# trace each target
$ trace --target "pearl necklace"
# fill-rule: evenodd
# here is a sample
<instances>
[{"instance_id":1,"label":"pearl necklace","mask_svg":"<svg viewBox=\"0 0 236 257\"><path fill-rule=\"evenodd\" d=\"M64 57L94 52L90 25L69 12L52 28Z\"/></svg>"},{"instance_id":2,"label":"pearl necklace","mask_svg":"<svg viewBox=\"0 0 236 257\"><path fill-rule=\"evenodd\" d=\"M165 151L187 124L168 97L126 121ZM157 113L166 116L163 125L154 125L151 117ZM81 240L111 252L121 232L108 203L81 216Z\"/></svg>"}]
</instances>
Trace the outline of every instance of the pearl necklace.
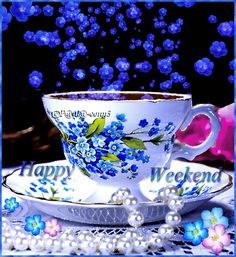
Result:
<instances>
[{"instance_id":1,"label":"pearl necklace","mask_svg":"<svg viewBox=\"0 0 236 257\"><path fill-rule=\"evenodd\" d=\"M120 235L106 235L103 233L93 235L91 231L80 231L77 235L72 231L67 229L59 234L55 237L51 237L47 234L36 236L24 232L20 226L11 227L10 223L7 219L3 217L2 222L2 244L4 250L13 250L24 251L28 249L34 252L40 252L44 251L52 253L79 254L84 254L89 255L96 254L109 255L113 253L125 254L136 253L140 254L144 253L149 249L153 251L156 251L163 246L165 240L168 240L172 238L174 234L174 228L181 223L181 217L178 211L182 209L184 205L184 201L178 194L178 189L174 186L171 185L159 190L158 194L154 201L163 201L167 203L170 210L165 217L166 224L160 226L157 233L149 231L145 236L140 233L139 228L144 224L144 217L142 213L137 210L138 204L138 199L132 195L129 188L123 187L118 189L111 197L110 203L111 202L124 205L128 212L128 222L132 227Z\"/></svg>"}]
</instances>

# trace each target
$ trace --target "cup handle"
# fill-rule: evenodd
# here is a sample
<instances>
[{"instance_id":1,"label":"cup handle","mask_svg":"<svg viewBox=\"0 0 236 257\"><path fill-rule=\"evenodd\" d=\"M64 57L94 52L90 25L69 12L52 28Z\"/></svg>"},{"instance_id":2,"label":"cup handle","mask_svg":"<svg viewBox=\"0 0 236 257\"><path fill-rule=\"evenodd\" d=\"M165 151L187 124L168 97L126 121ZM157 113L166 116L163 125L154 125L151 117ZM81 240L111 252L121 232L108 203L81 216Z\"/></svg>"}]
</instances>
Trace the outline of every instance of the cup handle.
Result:
<instances>
[{"instance_id":1,"label":"cup handle","mask_svg":"<svg viewBox=\"0 0 236 257\"><path fill-rule=\"evenodd\" d=\"M214 106L210 104L200 104L193 107L192 108L185 119L180 128L182 130L186 130L186 129L190 124L194 118L196 116L201 114L205 115L210 119L211 127L211 131L208 137L204 142L199 145L195 146L191 146L187 144L183 143L175 143L173 147L171 158L170 157L169 164L173 160L177 158L184 158L191 161L192 160L197 156L209 149L210 147L214 145L216 141L221 128L221 124L219 119L215 111L215 106Z\"/></svg>"}]
</instances>

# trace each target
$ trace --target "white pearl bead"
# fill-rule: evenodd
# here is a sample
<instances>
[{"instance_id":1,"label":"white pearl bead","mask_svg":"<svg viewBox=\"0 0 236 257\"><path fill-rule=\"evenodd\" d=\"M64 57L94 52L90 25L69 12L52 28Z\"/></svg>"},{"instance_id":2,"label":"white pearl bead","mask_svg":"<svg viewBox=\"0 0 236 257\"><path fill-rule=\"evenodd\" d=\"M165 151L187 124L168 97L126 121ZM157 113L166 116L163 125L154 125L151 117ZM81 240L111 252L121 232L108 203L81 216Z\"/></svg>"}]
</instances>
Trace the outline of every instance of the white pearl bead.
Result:
<instances>
[{"instance_id":1,"label":"white pearl bead","mask_svg":"<svg viewBox=\"0 0 236 257\"><path fill-rule=\"evenodd\" d=\"M126 197L123 202L124 207L128 209L129 211L133 211L136 210L136 209L138 205L138 199L134 196L130 195Z\"/></svg>"},{"instance_id":2,"label":"white pearl bead","mask_svg":"<svg viewBox=\"0 0 236 257\"><path fill-rule=\"evenodd\" d=\"M169 239L174 235L174 231L173 227L167 224L164 224L160 226L158 230L159 235L164 239Z\"/></svg>"},{"instance_id":3,"label":"white pearl bead","mask_svg":"<svg viewBox=\"0 0 236 257\"><path fill-rule=\"evenodd\" d=\"M116 248L119 252L121 254L122 254L126 255L131 253L133 249L133 244L128 240L122 237L117 241Z\"/></svg>"},{"instance_id":4,"label":"white pearl bead","mask_svg":"<svg viewBox=\"0 0 236 257\"><path fill-rule=\"evenodd\" d=\"M94 242L98 242L98 243L105 239L106 239L105 234L101 233L99 233L95 235Z\"/></svg>"},{"instance_id":5,"label":"white pearl bead","mask_svg":"<svg viewBox=\"0 0 236 257\"><path fill-rule=\"evenodd\" d=\"M135 212L131 212L128 217L128 222L132 227L137 228L141 226L144 222L144 218L143 214L139 211L133 211Z\"/></svg>"},{"instance_id":6,"label":"white pearl bead","mask_svg":"<svg viewBox=\"0 0 236 257\"><path fill-rule=\"evenodd\" d=\"M130 189L126 187L122 187L120 188L116 191L116 193L117 195L122 197L122 199L123 199L130 195L131 193Z\"/></svg>"},{"instance_id":7,"label":"white pearl bead","mask_svg":"<svg viewBox=\"0 0 236 257\"><path fill-rule=\"evenodd\" d=\"M65 239L67 240L61 240L61 251L64 253L69 253L67 254L75 253L78 248L78 244L77 241L69 239Z\"/></svg>"},{"instance_id":8,"label":"white pearl bead","mask_svg":"<svg viewBox=\"0 0 236 257\"><path fill-rule=\"evenodd\" d=\"M165 201L166 199L164 191L164 188L162 188L158 191L157 196L154 200L155 201Z\"/></svg>"},{"instance_id":9,"label":"white pearl bead","mask_svg":"<svg viewBox=\"0 0 236 257\"><path fill-rule=\"evenodd\" d=\"M168 201L168 206L171 210L176 211L177 211L181 210L184 206L184 199L180 197L175 195L176 196L171 196L171 197Z\"/></svg>"},{"instance_id":10,"label":"white pearl bead","mask_svg":"<svg viewBox=\"0 0 236 257\"><path fill-rule=\"evenodd\" d=\"M5 234L3 235L2 236L2 246L3 250L12 250L14 245L13 244L13 240L11 236L6 236Z\"/></svg>"},{"instance_id":11,"label":"white pearl bead","mask_svg":"<svg viewBox=\"0 0 236 257\"><path fill-rule=\"evenodd\" d=\"M174 211L171 211L167 213L165 219L166 223L169 225L174 227L180 224L181 222L181 217L178 213Z\"/></svg>"},{"instance_id":12,"label":"white pearl bead","mask_svg":"<svg viewBox=\"0 0 236 257\"><path fill-rule=\"evenodd\" d=\"M110 240L108 241L102 241L99 245L99 250L102 255L110 255L113 251L114 253L115 248L115 244Z\"/></svg>"},{"instance_id":13,"label":"white pearl bead","mask_svg":"<svg viewBox=\"0 0 236 257\"><path fill-rule=\"evenodd\" d=\"M75 237L74 232L72 230L68 229L66 229L66 230L59 234L59 236L62 241L68 239L73 240Z\"/></svg>"},{"instance_id":14,"label":"white pearl bead","mask_svg":"<svg viewBox=\"0 0 236 257\"><path fill-rule=\"evenodd\" d=\"M29 247L32 251L36 252L40 252L44 250L45 248L44 243L45 243L42 237L38 236L34 236L34 238L33 236L29 242Z\"/></svg>"},{"instance_id":15,"label":"white pearl bead","mask_svg":"<svg viewBox=\"0 0 236 257\"><path fill-rule=\"evenodd\" d=\"M47 238L49 239L45 240L45 249L50 252L60 252L61 250L61 240L57 238Z\"/></svg>"},{"instance_id":16,"label":"white pearl bead","mask_svg":"<svg viewBox=\"0 0 236 257\"><path fill-rule=\"evenodd\" d=\"M26 237L22 238L24 237L17 237L16 239L15 237L13 244L14 242L14 247L16 250L23 251L27 250L29 246L29 243Z\"/></svg>"},{"instance_id":17,"label":"white pearl bead","mask_svg":"<svg viewBox=\"0 0 236 257\"><path fill-rule=\"evenodd\" d=\"M95 254L97 250L98 246L99 245L95 242L91 241L85 241L80 243L80 248L83 252L84 253L90 255Z\"/></svg>"},{"instance_id":18,"label":"white pearl bead","mask_svg":"<svg viewBox=\"0 0 236 257\"><path fill-rule=\"evenodd\" d=\"M162 247L164 242L162 237L156 233L151 233L148 238L148 244L149 248L153 251L157 251L158 249Z\"/></svg>"},{"instance_id":19,"label":"white pearl bead","mask_svg":"<svg viewBox=\"0 0 236 257\"><path fill-rule=\"evenodd\" d=\"M131 229L128 230L124 232L123 236L127 238L132 240L133 239L138 238L136 237L140 236L140 234L138 230L136 229L131 228Z\"/></svg>"},{"instance_id":20,"label":"white pearl bead","mask_svg":"<svg viewBox=\"0 0 236 257\"><path fill-rule=\"evenodd\" d=\"M138 237L134 239L133 242L133 250L137 253L143 253L147 251L148 245L148 244L145 238L143 237Z\"/></svg>"},{"instance_id":21,"label":"white pearl bead","mask_svg":"<svg viewBox=\"0 0 236 257\"><path fill-rule=\"evenodd\" d=\"M95 237L93 235L90 231L80 231L77 236L77 240L80 242L87 241L94 241L95 239Z\"/></svg>"},{"instance_id":22,"label":"white pearl bead","mask_svg":"<svg viewBox=\"0 0 236 257\"><path fill-rule=\"evenodd\" d=\"M123 202L123 198L120 194L119 196L116 192L112 194L111 197L110 201L111 203L122 204Z\"/></svg>"},{"instance_id":23,"label":"white pearl bead","mask_svg":"<svg viewBox=\"0 0 236 257\"><path fill-rule=\"evenodd\" d=\"M170 185L164 188L164 195L166 200L170 199L173 195L179 196L178 195L178 188L176 186Z\"/></svg>"}]
</instances>

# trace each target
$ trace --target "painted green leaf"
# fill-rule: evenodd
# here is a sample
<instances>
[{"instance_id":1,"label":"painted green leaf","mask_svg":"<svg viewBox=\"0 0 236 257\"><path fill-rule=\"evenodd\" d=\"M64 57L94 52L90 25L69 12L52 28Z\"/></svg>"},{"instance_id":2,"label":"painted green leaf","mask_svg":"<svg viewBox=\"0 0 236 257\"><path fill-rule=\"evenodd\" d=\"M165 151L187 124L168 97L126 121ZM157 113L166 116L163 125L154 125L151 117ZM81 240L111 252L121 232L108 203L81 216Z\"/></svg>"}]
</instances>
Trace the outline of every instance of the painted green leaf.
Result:
<instances>
[{"instance_id":1,"label":"painted green leaf","mask_svg":"<svg viewBox=\"0 0 236 257\"><path fill-rule=\"evenodd\" d=\"M132 137L125 137L121 139L125 145L129 147L129 148L133 148L137 150L144 149L145 151L146 147L143 141L140 139Z\"/></svg>"},{"instance_id":2,"label":"painted green leaf","mask_svg":"<svg viewBox=\"0 0 236 257\"><path fill-rule=\"evenodd\" d=\"M105 156L102 156L101 159L105 161L116 162L120 162L121 161L116 155L109 153Z\"/></svg>"},{"instance_id":3,"label":"painted green leaf","mask_svg":"<svg viewBox=\"0 0 236 257\"><path fill-rule=\"evenodd\" d=\"M60 199L60 197L51 197L50 200L59 201Z\"/></svg>"},{"instance_id":4,"label":"painted green leaf","mask_svg":"<svg viewBox=\"0 0 236 257\"><path fill-rule=\"evenodd\" d=\"M156 145L159 145L161 141L164 136L165 135L160 135L150 140L150 142Z\"/></svg>"},{"instance_id":5,"label":"painted green leaf","mask_svg":"<svg viewBox=\"0 0 236 257\"><path fill-rule=\"evenodd\" d=\"M85 175L89 177L91 176L89 172L85 169L79 168L81 172Z\"/></svg>"},{"instance_id":6,"label":"painted green leaf","mask_svg":"<svg viewBox=\"0 0 236 257\"><path fill-rule=\"evenodd\" d=\"M52 193L52 195L54 195L58 192L52 187L50 187L50 189Z\"/></svg>"},{"instance_id":7,"label":"painted green leaf","mask_svg":"<svg viewBox=\"0 0 236 257\"><path fill-rule=\"evenodd\" d=\"M88 130L86 136L87 137L89 137L95 134L97 134L97 135L101 133L105 125L105 119L103 118L98 118L94 120L92 124L89 125Z\"/></svg>"}]
</instances>

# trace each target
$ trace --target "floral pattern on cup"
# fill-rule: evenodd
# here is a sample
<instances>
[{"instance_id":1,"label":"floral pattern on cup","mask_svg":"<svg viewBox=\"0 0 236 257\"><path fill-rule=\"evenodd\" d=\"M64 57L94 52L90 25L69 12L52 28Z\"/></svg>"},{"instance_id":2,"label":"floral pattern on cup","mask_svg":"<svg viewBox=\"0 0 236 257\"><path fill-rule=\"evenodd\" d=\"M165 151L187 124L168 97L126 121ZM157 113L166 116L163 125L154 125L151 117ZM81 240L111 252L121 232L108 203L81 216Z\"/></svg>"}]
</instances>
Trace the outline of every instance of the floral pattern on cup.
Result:
<instances>
[{"instance_id":1,"label":"floral pattern on cup","mask_svg":"<svg viewBox=\"0 0 236 257\"><path fill-rule=\"evenodd\" d=\"M174 136L171 135L175 129L174 123L169 122L162 127L160 126L161 122L160 118L155 118L153 122L146 119L141 119L138 123L136 128L128 133L124 132L125 124L127 119L125 114L121 113L116 115L116 119L109 124L106 124L106 117L97 118L90 124L82 117L75 121L69 121L66 125L62 121L56 120L58 128L62 131L62 142L65 154L72 164L78 166L83 173L90 177L92 173L96 174L101 178L105 180L115 176L120 172L124 174L129 179L135 178L138 174L140 164L149 163L150 157L147 153L147 148L146 143L151 143L157 146L163 144L165 153L170 153L174 140ZM148 137L144 140L139 138L140 135ZM165 135L170 135L170 139L164 139Z\"/></svg>"}]
</instances>

